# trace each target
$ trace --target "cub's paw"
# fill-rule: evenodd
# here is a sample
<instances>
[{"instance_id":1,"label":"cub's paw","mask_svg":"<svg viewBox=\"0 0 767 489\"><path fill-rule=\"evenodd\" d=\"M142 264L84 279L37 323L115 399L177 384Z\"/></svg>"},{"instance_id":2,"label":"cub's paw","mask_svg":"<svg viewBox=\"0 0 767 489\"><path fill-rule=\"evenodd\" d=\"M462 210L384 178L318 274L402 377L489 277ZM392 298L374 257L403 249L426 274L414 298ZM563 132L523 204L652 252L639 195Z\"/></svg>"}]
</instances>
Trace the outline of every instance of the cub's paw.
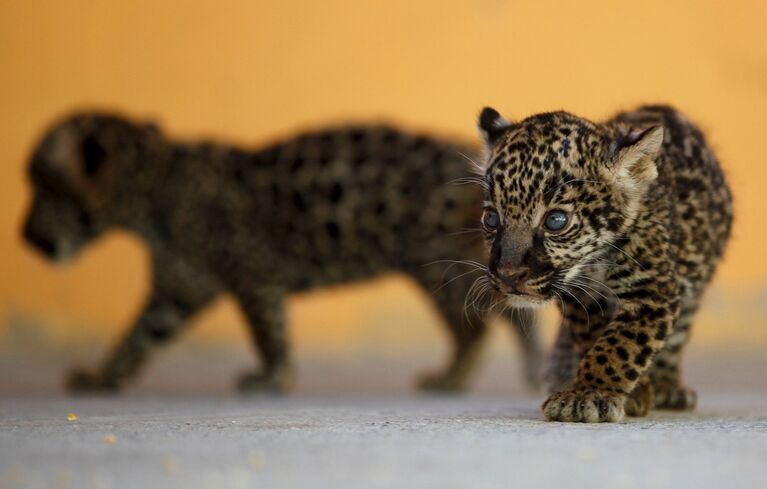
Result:
<instances>
[{"instance_id":1,"label":"cub's paw","mask_svg":"<svg viewBox=\"0 0 767 489\"><path fill-rule=\"evenodd\" d=\"M281 394L290 390L293 385L293 375L291 370L287 369L283 369L271 372L256 372L246 373L240 376L238 380L238 390L243 393L250 394L262 393L277 394Z\"/></svg>"},{"instance_id":2,"label":"cub's paw","mask_svg":"<svg viewBox=\"0 0 767 489\"><path fill-rule=\"evenodd\" d=\"M120 386L115 379L111 379L97 372L84 369L73 369L67 375L65 383L66 390L70 392L114 392L118 391Z\"/></svg>"},{"instance_id":3,"label":"cub's paw","mask_svg":"<svg viewBox=\"0 0 767 489\"><path fill-rule=\"evenodd\" d=\"M542 408L545 418L550 421L575 422L617 422L622 420L624 416L624 397L613 393L591 389L570 389L553 394L544 403Z\"/></svg>"},{"instance_id":4,"label":"cub's paw","mask_svg":"<svg viewBox=\"0 0 767 489\"><path fill-rule=\"evenodd\" d=\"M429 392L450 394L463 392L465 388L464 382L455 375L448 373L440 372L436 373L426 374L420 377L417 384L418 389L424 391Z\"/></svg>"},{"instance_id":5,"label":"cub's paw","mask_svg":"<svg viewBox=\"0 0 767 489\"><path fill-rule=\"evenodd\" d=\"M691 410L695 408L697 401L697 395L694 390L675 384L663 384L654 386L654 393L655 395L654 404L657 409L678 410Z\"/></svg>"},{"instance_id":6,"label":"cub's paw","mask_svg":"<svg viewBox=\"0 0 767 489\"><path fill-rule=\"evenodd\" d=\"M638 382L635 388L627 398L624 405L625 411L628 416L639 417L645 416L654 405L654 394L652 386L648 380Z\"/></svg>"}]
</instances>

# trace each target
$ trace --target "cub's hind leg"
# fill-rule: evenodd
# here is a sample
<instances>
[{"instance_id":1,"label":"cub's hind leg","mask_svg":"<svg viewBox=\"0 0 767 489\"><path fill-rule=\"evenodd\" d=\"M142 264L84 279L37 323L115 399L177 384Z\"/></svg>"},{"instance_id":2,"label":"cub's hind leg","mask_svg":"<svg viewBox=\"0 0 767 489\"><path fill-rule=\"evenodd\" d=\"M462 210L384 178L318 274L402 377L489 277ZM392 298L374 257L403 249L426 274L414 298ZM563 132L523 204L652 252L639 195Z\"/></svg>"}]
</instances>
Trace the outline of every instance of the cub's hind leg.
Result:
<instances>
[{"instance_id":1,"label":"cub's hind leg","mask_svg":"<svg viewBox=\"0 0 767 489\"><path fill-rule=\"evenodd\" d=\"M284 300L286 293L281 287L262 285L251 288L247 287L235 291L235 295L246 317L254 345L260 357L262 367L258 371L245 374L239 378L238 388L244 392L255 392L260 391L276 393L281 393L292 387L294 378L289 356L289 350L285 335Z\"/></svg>"},{"instance_id":2,"label":"cub's hind leg","mask_svg":"<svg viewBox=\"0 0 767 489\"><path fill-rule=\"evenodd\" d=\"M483 340L486 335L487 326L483 319L477 318L470 322L463 318L462 307L442 303L442 300L438 302L452 342L452 353L447 366L436 372L424 375L419 382L419 389L434 391L455 392L465 390L469 379L475 370L480 356Z\"/></svg>"},{"instance_id":3,"label":"cub's hind leg","mask_svg":"<svg viewBox=\"0 0 767 489\"><path fill-rule=\"evenodd\" d=\"M682 410L693 410L697 401L697 395L695 391L684 386L681 381L681 372L680 365L682 358L682 351L689 338L692 321L698 305L696 299L684 303L678 319L663 348L658 352L649 373L654 393L654 406L659 409Z\"/></svg>"},{"instance_id":4,"label":"cub's hind leg","mask_svg":"<svg viewBox=\"0 0 767 489\"><path fill-rule=\"evenodd\" d=\"M425 267L418 267L414 277L429 295L440 312L451 339L452 350L450 359L445 367L435 372L424 375L419 381L418 387L423 390L447 392L457 392L465 389L468 380L474 370L480 355L483 339L486 335L487 325L479 313L473 309L465 309L466 295L474 279L467 276L442 279L442 272L436 272Z\"/></svg>"},{"instance_id":5,"label":"cub's hind leg","mask_svg":"<svg viewBox=\"0 0 767 489\"><path fill-rule=\"evenodd\" d=\"M572 330L563 323L560 327L551 352L550 352L544 376L544 382L549 393L553 393L564 389L574 381L577 371L580 358L576 350L575 343Z\"/></svg>"},{"instance_id":6,"label":"cub's hind leg","mask_svg":"<svg viewBox=\"0 0 767 489\"><path fill-rule=\"evenodd\" d=\"M532 310L527 308L519 308L515 309L511 309L504 315L508 321L511 328L518 338L522 349L523 363L524 373L527 384L530 388L536 389L540 386L542 371L544 360L544 355L538 329L536 313Z\"/></svg>"},{"instance_id":7,"label":"cub's hind leg","mask_svg":"<svg viewBox=\"0 0 767 489\"><path fill-rule=\"evenodd\" d=\"M151 353L159 347L170 343L186 326L190 317L210 303L220 293L217 285L205 275L198 272L173 255L160 252L153 255L152 289L144 309L132 328L99 369L95 370L75 369L70 372L66 384L68 390L76 391L119 390L125 382L135 377Z\"/></svg>"}]
</instances>

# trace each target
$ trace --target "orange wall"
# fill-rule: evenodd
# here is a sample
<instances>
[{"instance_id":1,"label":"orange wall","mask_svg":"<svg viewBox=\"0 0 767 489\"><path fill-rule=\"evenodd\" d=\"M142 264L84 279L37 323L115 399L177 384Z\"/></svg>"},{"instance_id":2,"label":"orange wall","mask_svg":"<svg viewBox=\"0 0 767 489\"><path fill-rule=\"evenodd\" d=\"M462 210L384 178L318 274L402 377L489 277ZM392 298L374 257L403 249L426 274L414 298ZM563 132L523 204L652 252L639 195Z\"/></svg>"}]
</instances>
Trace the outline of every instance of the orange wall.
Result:
<instances>
[{"instance_id":1,"label":"orange wall","mask_svg":"<svg viewBox=\"0 0 767 489\"><path fill-rule=\"evenodd\" d=\"M737 218L733 241L718 280L728 290L753 290L763 285L767 276L765 183L767 179L763 140L767 127L767 1L722 2L650 0L639 2L577 1L339 1L72 1L5 0L0 6L0 284L0 316L28 310L63 323L86 323L109 329L127 321L140 302L146 274L142 249L136 240L117 234L106 238L68 268L56 270L22 247L17 231L30 195L24 179L24 159L43 126L63 112L82 105L115 107L137 116L155 118L175 134L186 136L209 134L254 143L294 129L346 118L384 117L418 127L474 138L474 119L480 107L490 103L512 118L539 111L564 108L595 119L638 103L664 101L679 106L704 127L728 172L737 200ZM321 342L331 331L341 340L363 312L349 296L305 307L342 318L305 340ZM381 301L402 291L383 286ZM229 307L218 319L235 315Z\"/></svg>"}]
</instances>

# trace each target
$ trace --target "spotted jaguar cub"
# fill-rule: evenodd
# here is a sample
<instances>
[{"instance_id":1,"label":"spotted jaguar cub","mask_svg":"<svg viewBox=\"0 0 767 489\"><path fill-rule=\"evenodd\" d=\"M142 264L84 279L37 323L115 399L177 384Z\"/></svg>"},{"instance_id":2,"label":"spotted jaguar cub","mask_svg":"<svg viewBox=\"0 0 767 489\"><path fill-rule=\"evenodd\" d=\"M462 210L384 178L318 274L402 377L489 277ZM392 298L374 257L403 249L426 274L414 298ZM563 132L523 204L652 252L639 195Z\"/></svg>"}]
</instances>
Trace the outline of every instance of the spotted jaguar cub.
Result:
<instances>
[{"instance_id":1,"label":"spotted jaguar cub","mask_svg":"<svg viewBox=\"0 0 767 489\"><path fill-rule=\"evenodd\" d=\"M648 105L597 124L564 112L538 114L516 123L507 122L494 109L484 108L478 124L489 149L484 171L486 197L483 224L490 249L489 274L494 287L514 306L538 305L552 300L561 306L563 321L558 344L555 391L542 406L546 420L578 422L620 421L625 414L642 417L650 408L693 409L697 396L680 382L680 352L687 339L692 317L722 255L732 222L732 199L721 169L699 130L673 108ZM565 350L574 348L579 360L571 361Z\"/></svg>"},{"instance_id":2,"label":"spotted jaguar cub","mask_svg":"<svg viewBox=\"0 0 767 489\"><path fill-rule=\"evenodd\" d=\"M422 387L448 390L463 387L486 327L478 312L464 312L464 299L475 277L456 258L484 261L484 247L463 230L476 226L482 196L480 190L457 184L467 171L465 155L472 151L440 140L376 125L334 128L311 132L253 151L215 143L183 143L169 139L155 127L110 114L80 112L52 126L35 150L28 170L36 194L23 232L27 241L52 260L63 261L75 255L81 247L112 228L124 228L142 236L151 250L152 288L143 310L132 328L99 370L74 372L67 383L71 389L118 389L136 374L153 348L166 344L189 324L189 319L224 292L232 293L245 313L263 369L240 380L241 389L284 390L291 381L291 363L284 330L283 303L286 294L357 280L392 271L407 274L431 294L446 322L455 344L452 360L444 371L423 380ZM514 314L514 325L523 342L529 379L535 377L540 351L535 335L527 330L534 318L528 313Z\"/></svg>"}]
</instances>

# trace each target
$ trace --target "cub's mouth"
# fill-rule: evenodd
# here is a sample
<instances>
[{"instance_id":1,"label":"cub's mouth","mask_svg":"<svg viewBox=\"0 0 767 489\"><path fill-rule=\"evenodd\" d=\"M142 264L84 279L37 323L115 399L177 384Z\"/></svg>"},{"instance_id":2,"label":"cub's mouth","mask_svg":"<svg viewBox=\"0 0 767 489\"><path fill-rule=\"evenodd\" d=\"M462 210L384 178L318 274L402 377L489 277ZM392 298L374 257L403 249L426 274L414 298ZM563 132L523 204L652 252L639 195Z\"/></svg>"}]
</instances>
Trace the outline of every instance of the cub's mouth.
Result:
<instances>
[{"instance_id":1,"label":"cub's mouth","mask_svg":"<svg viewBox=\"0 0 767 489\"><path fill-rule=\"evenodd\" d=\"M77 253L79 247L68 240L59 239L40 232L36 230L30 225L26 225L23 231L23 237L27 244L44 258L52 263L61 264L67 264Z\"/></svg>"},{"instance_id":2,"label":"cub's mouth","mask_svg":"<svg viewBox=\"0 0 767 489\"><path fill-rule=\"evenodd\" d=\"M552 299L547 297L521 294L512 294L506 296L506 301L509 306L519 308L519 307L534 308L543 306L549 303Z\"/></svg>"},{"instance_id":3,"label":"cub's mouth","mask_svg":"<svg viewBox=\"0 0 767 489\"><path fill-rule=\"evenodd\" d=\"M544 305L551 301L551 296L544 295L540 291L530 285L531 282L538 283L540 279L529 279L529 273L526 269L521 271L515 271L512 273L504 273L490 274L490 278L495 288L506 300L510 307L539 307Z\"/></svg>"},{"instance_id":4,"label":"cub's mouth","mask_svg":"<svg viewBox=\"0 0 767 489\"><path fill-rule=\"evenodd\" d=\"M54 260L57 254L58 247L54 240L32 233L25 229L24 236L26 242L34 249L46 258L50 260Z\"/></svg>"}]
</instances>

